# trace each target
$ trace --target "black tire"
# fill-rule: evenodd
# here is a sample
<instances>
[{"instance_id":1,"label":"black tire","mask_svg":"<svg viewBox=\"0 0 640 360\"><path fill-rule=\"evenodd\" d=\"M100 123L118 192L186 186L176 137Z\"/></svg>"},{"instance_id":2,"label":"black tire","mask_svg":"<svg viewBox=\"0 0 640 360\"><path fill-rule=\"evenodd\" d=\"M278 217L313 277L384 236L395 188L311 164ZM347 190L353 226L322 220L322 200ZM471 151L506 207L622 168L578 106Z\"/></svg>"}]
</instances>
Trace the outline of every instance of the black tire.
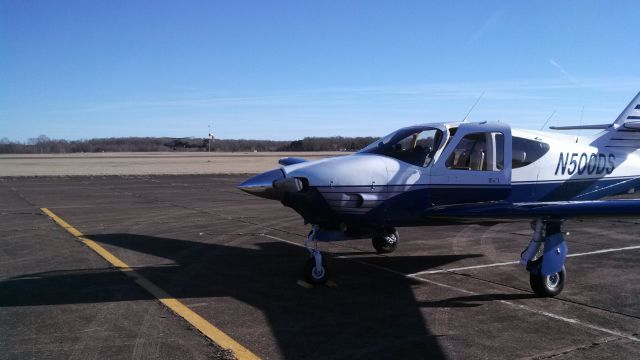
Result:
<instances>
[{"instance_id":1,"label":"black tire","mask_svg":"<svg viewBox=\"0 0 640 360\"><path fill-rule=\"evenodd\" d=\"M566 281L566 271L564 265L560 272L546 276L530 274L530 285L532 290L538 295L542 297L554 297L561 293L562 290Z\"/></svg>"},{"instance_id":2,"label":"black tire","mask_svg":"<svg viewBox=\"0 0 640 360\"><path fill-rule=\"evenodd\" d=\"M383 235L377 235L372 238L372 244L375 249L378 253L392 253L396 248L398 244L399 240L399 234L397 230L393 230L393 231Z\"/></svg>"},{"instance_id":3,"label":"black tire","mask_svg":"<svg viewBox=\"0 0 640 360\"><path fill-rule=\"evenodd\" d=\"M314 257L310 257L305 264L304 269L304 277L307 282L314 285L322 285L326 283L329 277L329 271L323 258L322 263L322 272L320 273L316 271L316 265Z\"/></svg>"}]
</instances>

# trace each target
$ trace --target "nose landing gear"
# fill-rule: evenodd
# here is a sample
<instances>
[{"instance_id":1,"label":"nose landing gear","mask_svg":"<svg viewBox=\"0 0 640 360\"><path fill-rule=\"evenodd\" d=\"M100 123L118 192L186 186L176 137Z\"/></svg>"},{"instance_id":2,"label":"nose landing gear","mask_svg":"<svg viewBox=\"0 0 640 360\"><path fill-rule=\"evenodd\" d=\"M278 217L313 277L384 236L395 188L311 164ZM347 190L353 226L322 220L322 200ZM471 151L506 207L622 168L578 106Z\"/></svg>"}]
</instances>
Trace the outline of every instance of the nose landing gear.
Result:
<instances>
[{"instance_id":1,"label":"nose landing gear","mask_svg":"<svg viewBox=\"0 0 640 360\"><path fill-rule=\"evenodd\" d=\"M309 251L309 258L304 265L303 272L304 279L310 284L317 285L325 284L328 280L329 276L329 271L321 253L318 247L318 236L322 241L328 234L324 230L320 236L320 227L317 225L313 225L304 244L305 248ZM396 248L399 241L399 232L394 228L390 227L383 230L373 236L372 241L373 246L378 253L392 253Z\"/></svg>"},{"instance_id":2,"label":"nose landing gear","mask_svg":"<svg viewBox=\"0 0 640 360\"><path fill-rule=\"evenodd\" d=\"M311 230L305 242L305 248L310 252L310 257L305 264L303 271L304 278L309 283L315 285L322 285L326 283L329 277L329 272L325 262L321 253L318 249L316 236L319 229L318 225L314 225ZM314 246L310 246L312 242Z\"/></svg>"}]
</instances>

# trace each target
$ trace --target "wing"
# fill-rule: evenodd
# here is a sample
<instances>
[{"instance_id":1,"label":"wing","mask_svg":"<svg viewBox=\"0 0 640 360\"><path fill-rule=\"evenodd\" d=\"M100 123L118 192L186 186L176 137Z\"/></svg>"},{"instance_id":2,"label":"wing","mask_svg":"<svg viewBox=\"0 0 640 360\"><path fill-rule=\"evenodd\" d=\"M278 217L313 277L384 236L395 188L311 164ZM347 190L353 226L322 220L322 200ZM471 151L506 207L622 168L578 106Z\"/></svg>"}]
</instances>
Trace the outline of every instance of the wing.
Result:
<instances>
[{"instance_id":1,"label":"wing","mask_svg":"<svg viewBox=\"0 0 640 360\"><path fill-rule=\"evenodd\" d=\"M553 202L494 203L464 204L434 207L426 210L422 215L428 219L449 219L460 218L491 219L544 217L565 219L572 217L607 217L640 216L640 199L626 199L620 200L575 201Z\"/></svg>"}]
</instances>

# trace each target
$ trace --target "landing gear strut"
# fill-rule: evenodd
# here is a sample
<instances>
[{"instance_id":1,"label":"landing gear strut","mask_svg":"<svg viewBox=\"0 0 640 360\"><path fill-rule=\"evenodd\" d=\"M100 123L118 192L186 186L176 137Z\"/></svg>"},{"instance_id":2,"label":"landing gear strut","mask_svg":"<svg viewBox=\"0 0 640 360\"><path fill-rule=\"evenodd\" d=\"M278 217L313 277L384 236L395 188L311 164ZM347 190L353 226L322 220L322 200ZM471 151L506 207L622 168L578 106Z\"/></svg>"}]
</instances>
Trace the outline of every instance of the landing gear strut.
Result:
<instances>
[{"instance_id":1,"label":"landing gear strut","mask_svg":"<svg viewBox=\"0 0 640 360\"><path fill-rule=\"evenodd\" d=\"M563 220L551 219L547 220L537 219L534 225L534 234L532 239L526 249L522 252L520 262L530 274L530 285L532 289L537 295L545 297L553 297L557 295L562 291L567 277L564 262L568 252L568 248L562 232L562 226ZM542 255L537 256L540 248L544 244Z\"/></svg>"},{"instance_id":2,"label":"landing gear strut","mask_svg":"<svg viewBox=\"0 0 640 360\"><path fill-rule=\"evenodd\" d=\"M390 253L396 250L399 240L399 235L398 231L394 228L388 228L383 233L377 234L372 238L372 244L375 249L378 253Z\"/></svg>"},{"instance_id":3,"label":"landing gear strut","mask_svg":"<svg viewBox=\"0 0 640 360\"><path fill-rule=\"evenodd\" d=\"M321 285L327 282L329 275L328 269L321 253L318 249L316 236L319 229L318 225L314 225L311 230L305 242L305 247L310 252L310 257L305 264L304 269L304 278L308 283L316 285Z\"/></svg>"}]
</instances>

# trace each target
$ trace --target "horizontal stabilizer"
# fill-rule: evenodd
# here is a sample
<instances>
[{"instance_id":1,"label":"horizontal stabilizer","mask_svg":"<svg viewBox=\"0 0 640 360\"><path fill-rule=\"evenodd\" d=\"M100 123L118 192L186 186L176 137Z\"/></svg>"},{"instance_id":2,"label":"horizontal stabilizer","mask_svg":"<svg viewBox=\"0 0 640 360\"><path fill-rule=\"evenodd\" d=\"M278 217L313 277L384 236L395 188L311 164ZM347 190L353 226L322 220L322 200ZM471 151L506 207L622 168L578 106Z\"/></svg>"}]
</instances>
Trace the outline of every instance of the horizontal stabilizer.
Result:
<instances>
[{"instance_id":1,"label":"horizontal stabilizer","mask_svg":"<svg viewBox=\"0 0 640 360\"><path fill-rule=\"evenodd\" d=\"M549 128L553 130L597 130L616 129L622 126L625 128L632 130L640 130L640 105L640 91L624 109L616 119L613 124L580 125L574 126L550 126Z\"/></svg>"},{"instance_id":2,"label":"horizontal stabilizer","mask_svg":"<svg viewBox=\"0 0 640 360\"><path fill-rule=\"evenodd\" d=\"M635 121L633 122L628 122L624 123L624 128L634 130L640 130L640 121Z\"/></svg>"},{"instance_id":3,"label":"horizontal stabilizer","mask_svg":"<svg viewBox=\"0 0 640 360\"><path fill-rule=\"evenodd\" d=\"M579 130L583 129L592 130L601 130L606 129L612 126L611 124L599 124L597 125L588 125L566 126L550 126L549 128L553 130Z\"/></svg>"},{"instance_id":4,"label":"horizontal stabilizer","mask_svg":"<svg viewBox=\"0 0 640 360\"><path fill-rule=\"evenodd\" d=\"M279 159L278 163L281 165L286 166L300 163L305 162L307 162L307 160L302 158L294 157L285 157L280 159Z\"/></svg>"}]
</instances>

